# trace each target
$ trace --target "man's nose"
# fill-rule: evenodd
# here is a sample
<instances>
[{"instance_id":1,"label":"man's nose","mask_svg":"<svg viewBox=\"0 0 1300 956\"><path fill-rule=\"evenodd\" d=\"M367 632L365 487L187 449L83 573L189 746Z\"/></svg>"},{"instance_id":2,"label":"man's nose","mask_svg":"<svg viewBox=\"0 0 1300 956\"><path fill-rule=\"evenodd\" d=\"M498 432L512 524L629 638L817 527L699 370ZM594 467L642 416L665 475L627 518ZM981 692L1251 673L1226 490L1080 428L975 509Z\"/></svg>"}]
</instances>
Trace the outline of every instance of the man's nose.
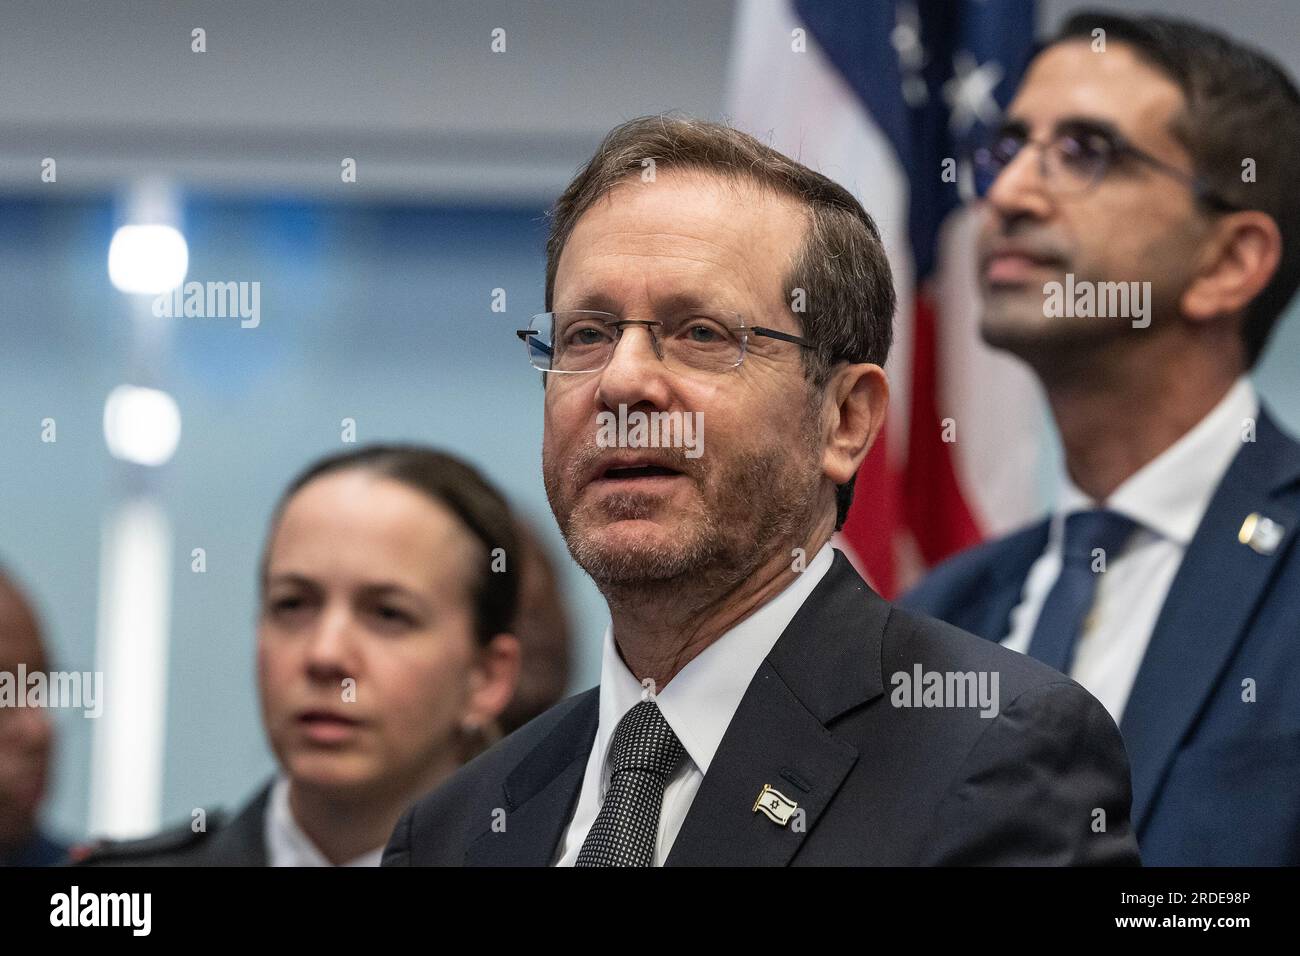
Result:
<instances>
[{"instance_id":1,"label":"man's nose","mask_svg":"<svg viewBox=\"0 0 1300 956\"><path fill-rule=\"evenodd\" d=\"M661 360L654 336L654 327L642 325L627 325L615 343L608 365L598 373L598 397L605 406L612 409L622 405L630 407L647 402L656 407L666 407L670 394L667 369Z\"/></svg>"},{"instance_id":2,"label":"man's nose","mask_svg":"<svg viewBox=\"0 0 1300 956\"><path fill-rule=\"evenodd\" d=\"M1046 218L1052 210L1053 202L1042 174L1042 147L1027 142L1000 172L989 189L986 197L989 207L1006 221L1025 216L1036 218Z\"/></svg>"}]
</instances>

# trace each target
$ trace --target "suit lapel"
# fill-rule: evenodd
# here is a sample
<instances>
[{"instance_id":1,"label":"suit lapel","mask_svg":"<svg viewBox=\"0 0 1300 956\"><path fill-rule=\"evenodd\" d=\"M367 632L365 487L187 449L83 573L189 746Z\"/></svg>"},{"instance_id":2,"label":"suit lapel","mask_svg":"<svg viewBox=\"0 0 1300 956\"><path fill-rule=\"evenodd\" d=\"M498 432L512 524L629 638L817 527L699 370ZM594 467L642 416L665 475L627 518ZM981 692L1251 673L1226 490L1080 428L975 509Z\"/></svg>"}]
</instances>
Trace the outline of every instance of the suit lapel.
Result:
<instances>
[{"instance_id":1,"label":"suit lapel","mask_svg":"<svg viewBox=\"0 0 1300 956\"><path fill-rule=\"evenodd\" d=\"M988 571L989 579L986 593L973 595L969 605L977 610L970 622L957 625L989 640L999 642L1009 635L1011 614L1020 602L1026 580L1033 565L1046 549L1051 519L1047 519L1008 538L991 563Z\"/></svg>"},{"instance_id":2,"label":"suit lapel","mask_svg":"<svg viewBox=\"0 0 1300 956\"><path fill-rule=\"evenodd\" d=\"M551 863L564 829L572 815L596 733L599 714L599 687L588 690L551 732L508 776L504 785L505 830L501 832L486 831L467 850L465 864L471 866L546 866Z\"/></svg>"},{"instance_id":3,"label":"suit lapel","mask_svg":"<svg viewBox=\"0 0 1300 956\"><path fill-rule=\"evenodd\" d=\"M880 645L890 606L869 589L838 550L831 568L794 617L756 673L726 731L666 861L666 865L783 865L789 863L857 760L858 750L826 729L836 717L883 694ZM783 826L754 810L755 800L766 783L799 805L795 817Z\"/></svg>"},{"instance_id":4,"label":"suit lapel","mask_svg":"<svg viewBox=\"0 0 1300 956\"><path fill-rule=\"evenodd\" d=\"M1244 444L1217 490L1187 550L1164 603L1122 717L1121 728L1132 765L1134 823L1140 832L1177 748L1215 686L1224 667L1239 644L1279 560L1296 538L1295 499L1279 494L1300 477L1300 447L1281 433L1261 408L1255 442ZM1287 529L1284 538L1270 554L1261 554L1237 540L1244 519L1255 511Z\"/></svg>"}]
</instances>

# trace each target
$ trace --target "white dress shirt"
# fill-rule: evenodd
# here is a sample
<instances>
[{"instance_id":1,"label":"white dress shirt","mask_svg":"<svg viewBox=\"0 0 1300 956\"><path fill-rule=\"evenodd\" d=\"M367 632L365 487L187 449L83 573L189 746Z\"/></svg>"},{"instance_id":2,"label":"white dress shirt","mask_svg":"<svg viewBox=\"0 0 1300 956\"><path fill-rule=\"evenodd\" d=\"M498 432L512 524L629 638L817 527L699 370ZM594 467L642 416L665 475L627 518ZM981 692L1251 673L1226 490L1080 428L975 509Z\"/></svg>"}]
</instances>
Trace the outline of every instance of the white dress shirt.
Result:
<instances>
[{"instance_id":1,"label":"white dress shirt","mask_svg":"<svg viewBox=\"0 0 1300 956\"><path fill-rule=\"evenodd\" d=\"M697 654L655 697L660 710L686 751L687 757L666 785L659 819L653 865L662 867L721 741L755 673L793 617L832 565L834 551L828 542L786 589ZM575 811L563 837L555 866L572 866L597 815L609 784L608 753L615 729L626 712L642 700L645 689L630 672L617 650L610 628L605 629L600 685L598 727Z\"/></svg>"},{"instance_id":2,"label":"white dress shirt","mask_svg":"<svg viewBox=\"0 0 1300 956\"><path fill-rule=\"evenodd\" d=\"M1027 652L1041 609L1060 572L1063 531L1067 514L1103 506L1133 519L1139 526L1120 553L1106 555L1106 569L1098 582L1093 607L1076 646L1069 675L1095 696L1119 724L1160 611L1185 553L1224 474L1244 443L1246 421L1254 422L1260 405L1250 381L1242 376L1207 415L1175 443L1121 484L1104 504L1092 501L1064 475L1051 521L1047 548L1032 566L1003 645L1017 651Z\"/></svg>"},{"instance_id":3,"label":"white dress shirt","mask_svg":"<svg viewBox=\"0 0 1300 956\"><path fill-rule=\"evenodd\" d=\"M264 831L268 865L272 867L327 867L332 865L300 827L293 818L289 801L289 780L281 775L273 785L265 818ZM350 867L380 866L384 847L380 846L344 864Z\"/></svg>"}]
</instances>

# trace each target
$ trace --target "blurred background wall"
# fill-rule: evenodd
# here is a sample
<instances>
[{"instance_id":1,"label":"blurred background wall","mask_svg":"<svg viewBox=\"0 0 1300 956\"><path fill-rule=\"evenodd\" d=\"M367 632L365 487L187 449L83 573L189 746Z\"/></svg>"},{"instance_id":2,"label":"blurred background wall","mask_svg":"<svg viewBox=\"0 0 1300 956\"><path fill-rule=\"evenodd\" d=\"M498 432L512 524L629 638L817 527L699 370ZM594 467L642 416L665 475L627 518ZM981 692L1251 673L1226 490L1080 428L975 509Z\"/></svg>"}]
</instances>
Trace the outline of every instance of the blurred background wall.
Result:
<instances>
[{"instance_id":1,"label":"blurred background wall","mask_svg":"<svg viewBox=\"0 0 1300 956\"><path fill-rule=\"evenodd\" d=\"M541 528L562 569L579 645L573 690L595 683L606 612L597 592L567 557L549 514L540 478L540 385L511 329L543 305L545 210L611 125L638 115L672 109L722 119L735 8L731 0L670 0L638 5L602 2L350 3L340 2L86 3L9 0L0 9L0 554L38 601L58 669L93 670L102 523L124 480L105 446L102 421L106 394L132 376L128 303L108 280L105 256L129 186L147 174L175 185L193 280L260 282L261 325L242 329L237 319L177 319L157 374L183 415L180 445L158 477L159 495L173 522L173 570L162 818L243 799L273 766L260 727L254 684L255 568L270 508L288 479L311 459L340 448L341 421L355 419L358 440L415 439L453 450L481 466ZM1295 73L1300 56L1297 12L1288 0L1224 6L1211 0L1186 0L1178 9L1268 49ZM62 711L55 788L47 813L56 830L77 838L87 829L92 721ZM1256 376L1264 396L1293 431L1300 431L1300 323L1290 316ZM1044 31L1082 3L1048 0L1039 9ZM357 182L340 180L343 158L356 159ZM57 442L41 442L41 421L57 422ZM191 571L191 549L205 549L206 572ZM42 182L41 161L56 159L57 181ZM206 53L191 52L194 28L205 30ZM505 29L506 52L492 53L493 29ZM506 312L491 311L495 289L506 290Z\"/></svg>"}]
</instances>

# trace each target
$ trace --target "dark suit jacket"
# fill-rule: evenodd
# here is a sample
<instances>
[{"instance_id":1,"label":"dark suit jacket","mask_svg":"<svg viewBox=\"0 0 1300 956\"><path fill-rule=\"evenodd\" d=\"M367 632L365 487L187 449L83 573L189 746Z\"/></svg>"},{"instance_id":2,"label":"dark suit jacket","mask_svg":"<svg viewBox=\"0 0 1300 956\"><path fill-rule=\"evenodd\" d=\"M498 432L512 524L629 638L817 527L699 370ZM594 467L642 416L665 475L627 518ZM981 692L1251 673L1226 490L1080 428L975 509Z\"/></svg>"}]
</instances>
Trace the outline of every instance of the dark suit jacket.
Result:
<instances>
[{"instance_id":1,"label":"dark suit jacket","mask_svg":"<svg viewBox=\"0 0 1300 956\"><path fill-rule=\"evenodd\" d=\"M207 831L194 834L189 821L145 839L121 841L106 841L74 854L74 863L89 866L203 866L207 867L244 866L262 867L267 865L264 825L271 787L270 782L231 820L218 813L209 816Z\"/></svg>"},{"instance_id":2,"label":"dark suit jacket","mask_svg":"<svg viewBox=\"0 0 1300 956\"><path fill-rule=\"evenodd\" d=\"M51 838L38 828L28 840L5 857L0 857L0 867L39 867L52 866L65 862L68 854L68 846Z\"/></svg>"},{"instance_id":3,"label":"dark suit jacket","mask_svg":"<svg viewBox=\"0 0 1300 956\"><path fill-rule=\"evenodd\" d=\"M1133 767L1133 820L1147 865L1300 865L1300 550L1295 545L1300 503L1300 446L1282 432L1261 408L1254 442L1245 444L1232 462L1187 550L1156 623L1120 724ZM1031 566L1047 546L1047 520L1008 537L976 547L944 563L900 602L994 641L1004 638ZM1261 554L1237 540L1244 519L1254 511L1285 527L1285 535L1272 554ZM1244 700L1251 684L1255 687L1255 702Z\"/></svg>"},{"instance_id":4,"label":"dark suit jacket","mask_svg":"<svg viewBox=\"0 0 1300 956\"><path fill-rule=\"evenodd\" d=\"M1126 864L1138 862L1129 820L1130 795L1127 762L1116 728L1098 701L1062 675L1034 661L936 621L895 608L873 593L838 551L831 568L793 619L752 679L705 776L666 862L671 865L1087 863ZM597 727L599 687L561 702L474 760L403 815L385 852L384 865L547 865L553 861L577 799ZM997 672L999 716L982 719L974 708L902 708L892 705L892 675L920 665L924 671ZM803 825L778 825L752 809L764 783L781 791L804 811ZM1105 810L1105 832L1093 832L1094 808Z\"/></svg>"}]
</instances>

